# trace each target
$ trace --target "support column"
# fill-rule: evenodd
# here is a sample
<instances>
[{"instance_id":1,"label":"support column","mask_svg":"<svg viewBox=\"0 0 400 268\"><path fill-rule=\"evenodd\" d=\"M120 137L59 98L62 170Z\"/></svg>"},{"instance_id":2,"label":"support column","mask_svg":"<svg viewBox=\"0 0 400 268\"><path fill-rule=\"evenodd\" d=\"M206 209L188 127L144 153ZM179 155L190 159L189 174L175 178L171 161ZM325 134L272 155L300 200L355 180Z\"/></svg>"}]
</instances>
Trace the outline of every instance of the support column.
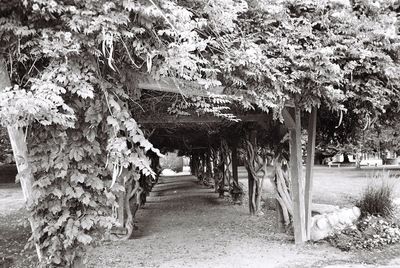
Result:
<instances>
[{"instance_id":1,"label":"support column","mask_svg":"<svg viewBox=\"0 0 400 268\"><path fill-rule=\"evenodd\" d=\"M239 185L238 178L238 164L237 147L237 143L235 142L232 147L231 149L232 151L232 175L234 183L234 185Z\"/></svg>"},{"instance_id":2,"label":"support column","mask_svg":"<svg viewBox=\"0 0 400 268\"><path fill-rule=\"evenodd\" d=\"M232 184L231 195L235 203L240 204L243 194L243 190L239 183L238 178L238 153L237 146L238 148L237 140L234 140L234 141L231 147L231 157L232 177Z\"/></svg>"},{"instance_id":3,"label":"support column","mask_svg":"<svg viewBox=\"0 0 400 268\"><path fill-rule=\"evenodd\" d=\"M305 202L306 224L307 240L310 240L311 227L312 221L311 223L312 215L312 201L313 179L313 173L315 157L315 147L316 131L316 127L317 109L313 108L309 118L308 129L307 157L306 168L305 192Z\"/></svg>"},{"instance_id":4,"label":"support column","mask_svg":"<svg viewBox=\"0 0 400 268\"><path fill-rule=\"evenodd\" d=\"M304 182L302 168L302 159L301 136L301 114L300 110L297 106L289 113L285 108L283 114L285 123L289 129L290 139L289 143L290 147L290 166L291 186L291 190L293 198L293 219L295 242L297 245L307 241L305 221L305 215Z\"/></svg>"},{"instance_id":5,"label":"support column","mask_svg":"<svg viewBox=\"0 0 400 268\"><path fill-rule=\"evenodd\" d=\"M255 183L255 179L252 174L252 173L249 168L250 167L247 167L248 175L248 184L249 204L249 211L251 215L255 215L256 210L253 199L255 199L254 192ZM257 144L257 130L253 129L250 133L250 143L253 144L256 148ZM248 159L247 161L252 161Z\"/></svg>"},{"instance_id":6,"label":"support column","mask_svg":"<svg viewBox=\"0 0 400 268\"><path fill-rule=\"evenodd\" d=\"M208 149L207 153L206 154L206 180L207 186L211 185L212 183L213 172L212 168L211 155L211 149Z\"/></svg>"}]
</instances>

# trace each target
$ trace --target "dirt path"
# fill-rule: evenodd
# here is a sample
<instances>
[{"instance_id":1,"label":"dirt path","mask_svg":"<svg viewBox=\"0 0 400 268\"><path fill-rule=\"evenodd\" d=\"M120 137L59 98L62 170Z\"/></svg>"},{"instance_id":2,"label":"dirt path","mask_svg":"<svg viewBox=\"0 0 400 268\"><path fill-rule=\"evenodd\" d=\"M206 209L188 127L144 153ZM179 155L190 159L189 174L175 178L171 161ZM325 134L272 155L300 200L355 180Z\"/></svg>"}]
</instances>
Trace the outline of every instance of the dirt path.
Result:
<instances>
[{"instance_id":1,"label":"dirt path","mask_svg":"<svg viewBox=\"0 0 400 268\"><path fill-rule=\"evenodd\" d=\"M8 267L22 268L37 267L37 259L34 251L30 249L26 250L24 248L31 234L27 219L26 220L27 213L24 207L24 201L21 188L16 183L2 183L0 186L0 268L10 268Z\"/></svg>"},{"instance_id":2,"label":"dirt path","mask_svg":"<svg viewBox=\"0 0 400 268\"><path fill-rule=\"evenodd\" d=\"M138 213L139 229L131 240L122 242L109 242L89 252L89 267L228 267L323 267L329 264L342 264L351 260L353 256L339 251L325 244L311 244L301 247L294 246L290 236L275 233L275 219L273 211L266 211L264 216L254 217L249 216L247 206L232 205L227 199L219 199L216 193L211 189L198 185L194 177L185 176L183 177L162 177L159 184L154 189L145 208Z\"/></svg>"},{"instance_id":3,"label":"dirt path","mask_svg":"<svg viewBox=\"0 0 400 268\"><path fill-rule=\"evenodd\" d=\"M306 268L345 268L382 267L400 268L400 245L390 247L372 252L364 251L349 253L342 252L324 243L310 244L300 247L294 245L291 236L275 233L275 211L264 211L265 215L257 217L249 217L247 203L240 206L231 204L228 199L219 199L217 194L212 190L198 184L196 178L189 176L182 177L161 177L160 182L151 194L145 208L138 212L139 229L131 240L122 242L103 242L102 245L90 250L88 254L88 267L96 268L167 267L179 267L220 268L227 267ZM0 189L0 268L12 267L17 268L37 267L34 250L22 250L31 232L26 224L26 212L22 209L23 203L20 189L14 185L2 185Z\"/></svg>"},{"instance_id":4,"label":"dirt path","mask_svg":"<svg viewBox=\"0 0 400 268\"><path fill-rule=\"evenodd\" d=\"M22 191L20 187L14 183L9 183L5 184L0 184L0 216L3 216L11 214L16 211L23 208L24 206L24 201Z\"/></svg>"}]
</instances>

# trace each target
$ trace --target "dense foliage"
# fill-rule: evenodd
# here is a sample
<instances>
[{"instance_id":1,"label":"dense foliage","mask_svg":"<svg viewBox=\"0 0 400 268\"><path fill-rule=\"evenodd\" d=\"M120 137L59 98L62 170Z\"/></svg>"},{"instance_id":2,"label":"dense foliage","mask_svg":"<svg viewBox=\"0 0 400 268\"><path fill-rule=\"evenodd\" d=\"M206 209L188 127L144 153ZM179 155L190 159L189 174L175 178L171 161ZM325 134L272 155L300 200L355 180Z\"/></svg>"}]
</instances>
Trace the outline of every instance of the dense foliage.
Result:
<instances>
[{"instance_id":1,"label":"dense foliage","mask_svg":"<svg viewBox=\"0 0 400 268\"><path fill-rule=\"evenodd\" d=\"M328 241L334 246L344 251L363 249L370 250L382 247L400 242L400 228L397 224L393 223L382 217L368 216L359 221L356 225L349 227L334 235L328 238Z\"/></svg>"},{"instance_id":2,"label":"dense foliage","mask_svg":"<svg viewBox=\"0 0 400 268\"><path fill-rule=\"evenodd\" d=\"M198 82L205 89L223 84L226 95L192 99L188 101L179 99L168 111L178 114L183 110L193 108L222 117L230 101L238 102L246 109L259 108L265 111L273 111L276 118L280 117L280 112L286 101L292 100L306 110L323 103L329 109L343 111L349 110L366 118L374 118L383 113L399 93L399 38L395 31L396 19L390 5L383 1L358 1L353 6L345 1L255 1L233 0L213 1L133 0L117 1L95 0L46 0L14 1L2 0L0 4L0 57L6 59L6 66L13 85L0 93L0 116L2 125L16 125L25 129L35 180L34 185L35 197L32 215L38 225L33 234L33 241L39 244L45 256L44 263L53 266L69 266L86 245L91 243L100 229L111 227L110 207L115 201L114 192L125 189L120 185L110 186L123 168L129 168L134 172L154 176L146 152L159 153L146 138L136 121L132 107L139 105L141 92L132 73L147 73L156 79L164 76Z\"/></svg>"},{"instance_id":3,"label":"dense foliage","mask_svg":"<svg viewBox=\"0 0 400 268\"><path fill-rule=\"evenodd\" d=\"M11 147L6 128L4 128L0 127L0 164L2 161L2 163L10 161L10 154L12 154L12 152Z\"/></svg>"}]
</instances>

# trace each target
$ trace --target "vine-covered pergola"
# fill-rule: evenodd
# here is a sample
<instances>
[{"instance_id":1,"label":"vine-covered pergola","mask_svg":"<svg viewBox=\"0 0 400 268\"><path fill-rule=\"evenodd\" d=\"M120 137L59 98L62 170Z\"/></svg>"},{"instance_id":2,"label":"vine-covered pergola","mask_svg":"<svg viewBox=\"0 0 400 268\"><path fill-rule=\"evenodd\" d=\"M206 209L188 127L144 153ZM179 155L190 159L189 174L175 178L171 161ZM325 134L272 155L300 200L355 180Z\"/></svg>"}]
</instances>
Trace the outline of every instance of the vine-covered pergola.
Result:
<instances>
[{"instance_id":1,"label":"vine-covered pergola","mask_svg":"<svg viewBox=\"0 0 400 268\"><path fill-rule=\"evenodd\" d=\"M176 116L168 114L152 114L138 117L138 122L146 129L152 130L149 140L158 148L170 151L177 149L183 154L190 156L191 162L192 174L196 175L205 180L220 176L216 181L217 189L223 194L225 185L232 178L232 187L235 194L242 189L233 189L239 185L238 178L238 150L239 142L247 139L253 153L258 154L259 149L265 145L257 141L259 135L278 143L282 140L267 136L278 135L285 131L289 133L290 167L290 191L293 197L293 224L296 243L302 243L310 239L311 221L312 187L315 146L317 109L313 108L308 117L308 133L307 154L305 178L303 173L303 156L301 144L302 118L301 112L294 102L287 102L282 112L283 125L273 120L272 115L261 111L238 113L234 121L213 116L201 115L192 115ZM180 81L176 79L164 79L160 81L156 81L148 77L135 75L142 78L137 86L142 90L178 94L185 92L186 97L200 96L205 97L215 94L224 94L224 89L220 87L212 88L206 91L194 83ZM266 168L268 159L257 161L257 156L244 155L248 174L249 209L251 214L255 214L258 209L257 199L262 198L259 193L263 176L268 176ZM219 150L230 156L222 156L222 174L215 174L211 167L219 165L213 150ZM277 198L282 199L282 187L276 186ZM278 206L278 221L282 221L282 208ZM232 169L232 174L227 174L230 168ZM273 164L279 165L282 163L277 161ZM210 164L214 159L215 165Z\"/></svg>"},{"instance_id":2,"label":"vine-covered pergola","mask_svg":"<svg viewBox=\"0 0 400 268\"><path fill-rule=\"evenodd\" d=\"M261 194L261 181L271 175L267 173L266 166L272 162L266 155L260 155L259 148L264 146L257 141L258 137L271 135L275 132L279 136L283 126L278 122L274 122L271 115L264 112L240 113L231 120L208 115L188 115L174 116L167 113L160 114L160 111L145 110L141 107L143 114L137 117L137 122L152 133L149 139L156 147L166 151L178 150L191 157L191 164L192 174L197 176L204 180L214 179L216 189L222 196L226 190L231 193L234 197L242 194L238 179L238 153L239 141L247 139L245 159L248 175L249 211L254 215L259 209ZM296 243L302 243L310 239L311 219L312 187L316 129L316 111L315 107L309 115L306 172L304 180L303 171L301 141L301 111L294 103L288 103L282 112L284 127L289 134L290 168L290 183L276 181L276 194L282 206L278 206L279 221L283 221L282 216L282 208L291 211ZM19 173L22 174L31 168L27 159L27 145L22 131L15 128L9 127L9 134ZM152 92L161 92L173 94L181 94L181 89L174 80L155 81L149 78L137 84L140 90ZM196 90L196 84L186 83L185 93L187 97L199 96L206 97L216 91ZM33 182L30 176L21 177L21 182L25 197L27 201L32 200L30 186ZM289 191L281 187L290 187L293 204L289 203L290 195L286 196L286 204L284 200L284 193ZM3 70L0 74L0 80L7 83L7 73ZM278 138L265 137L278 143L282 141ZM275 161L274 165L282 165L280 161ZM290 224L291 219L287 218L285 224ZM220 94L224 94L223 89L218 89ZM125 212L119 212L120 218ZM279 181L279 174L273 173L277 177ZM133 221L134 213L129 220ZM161 103L165 106L170 103ZM122 219L121 224L126 225Z\"/></svg>"},{"instance_id":3,"label":"vine-covered pergola","mask_svg":"<svg viewBox=\"0 0 400 268\"><path fill-rule=\"evenodd\" d=\"M29 213L32 236L41 264L53 266L71 266L97 237L98 231L112 228L116 217L121 230L115 237L127 240L134 229L133 217L157 179L159 151L176 149L191 157L192 172L207 184L211 179L221 195L227 191L236 199L243 193L237 180L237 154L242 157L248 172L249 211L255 215L259 208L261 182L269 177L274 187L281 217L286 226L293 224L296 244L308 241L311 222L312 182L317 107L322 112L336 112L341 119L349 110L358 125L374 122L389 109L394 110L399 107L400 65L398 23L398 1L341 1L197 0L129 0L119 1L97 0L72 1L13 0L0 3L0 123L8 129L21 184ZM308 134L306 172L303 172L301 140L302 122L305 118ZM336 129L332 123L326 128Z\"/></svg>"}]
</instances>

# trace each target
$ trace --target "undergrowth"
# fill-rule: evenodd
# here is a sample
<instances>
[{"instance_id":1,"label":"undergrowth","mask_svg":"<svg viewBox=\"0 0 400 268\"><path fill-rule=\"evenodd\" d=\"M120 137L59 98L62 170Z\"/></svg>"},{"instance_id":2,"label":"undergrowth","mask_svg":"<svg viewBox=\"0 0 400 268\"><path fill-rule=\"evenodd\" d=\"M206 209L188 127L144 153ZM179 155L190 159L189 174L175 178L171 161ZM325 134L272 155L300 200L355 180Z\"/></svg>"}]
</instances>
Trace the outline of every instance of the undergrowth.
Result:
<instances>
[{"instance_id":1,"label":"undergrowth","mask_svg":"<svg viewBox=\"0 0 400 268\"><path fill-rule=\"evenodd\" d=\"M355 204L361 209L361 217L355 224L340 231L327 238L327 241L334 246L342 250L347 251L358 249L373 249L400 242L400 225L396 222L395 215L396 207L394 203L394 183L389 183L389 177L392 175L388 172L373 174L372 178L359 199Z\"/></svg>"},{"instance_id":2,"label":"undergrowth","mask_svg":"<svg viewBox=\"0 0 400 268\"><path fill-rule=\"evenodd\" d=\"M360 208L361 212L361 217L363 218L369 215L378 216L388 218L392 217L396 208L393 201L394 197L394 183L389 182L390 172L385 172L381 173L378 173L374 175L367 186L364 190L362 195L360 199L355 205Z\"/></svg>"}]
</instances>

